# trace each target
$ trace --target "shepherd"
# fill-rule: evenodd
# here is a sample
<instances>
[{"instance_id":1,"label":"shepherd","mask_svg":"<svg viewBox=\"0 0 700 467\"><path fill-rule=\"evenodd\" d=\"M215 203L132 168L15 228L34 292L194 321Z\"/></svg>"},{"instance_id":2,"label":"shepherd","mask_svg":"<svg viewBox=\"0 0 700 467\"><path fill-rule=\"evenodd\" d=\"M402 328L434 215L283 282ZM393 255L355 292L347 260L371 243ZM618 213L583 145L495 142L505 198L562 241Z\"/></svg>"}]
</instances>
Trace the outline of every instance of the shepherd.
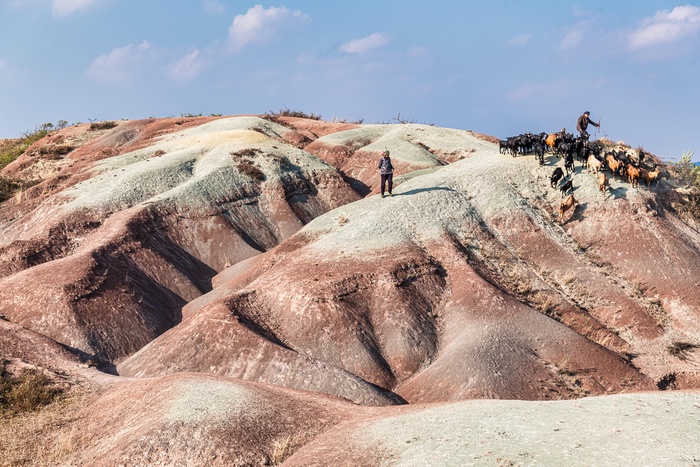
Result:
<instances>
[{"instance_id":1,"label":"shepherd","mask_svg":"<svg viewBox=\"0 0 700 467\"><path fill-rule=\"evenodd\" d=\"M588 141L589 135L587 131L588 123L596 127L600 127L599 123L594 122L589 118L590 114L590 111L586 111L578 118L576 128L580 132L580 136L583 141Z\"/></svg>"},{"instance_id":2,"label":"shepherd","mask_svg":"<svg viewBox=\"0 0 700 467\"><path fill-rule=\"evenodd\" d=\"M380 178L381 182L380 186L381 192L381 197L384 199L385 187L388 183L388 196L392 196L393 180L393 168L390 157L390 153L388 149L386 149L382 152L382 156L380 159L378 164L378 168L380 171Z\"/></svg>"}]
</instances>

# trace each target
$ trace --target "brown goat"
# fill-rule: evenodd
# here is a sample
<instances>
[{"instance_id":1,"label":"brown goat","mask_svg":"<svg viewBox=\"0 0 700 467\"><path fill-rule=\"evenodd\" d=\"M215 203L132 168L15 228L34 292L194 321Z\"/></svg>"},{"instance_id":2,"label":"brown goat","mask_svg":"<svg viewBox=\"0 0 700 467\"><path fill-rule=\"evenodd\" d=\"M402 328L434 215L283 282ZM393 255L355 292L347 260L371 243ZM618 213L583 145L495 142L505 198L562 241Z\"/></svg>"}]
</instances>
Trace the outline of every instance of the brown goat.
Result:
<instances>
[{"instance_id":1,"label":"brown goat","mask_svg":"<svg viewBox=\"0 0 700 467\"><path fill-rule=\"evenodd\" d=\"M602 170L603 164L600 160L597 159L594 155L590 155L587 162L587 171L590 172L592 168L594 173L596 173L600 170Z\"/></svg>"},{"instance_id":2,"label":"brown goat","mask_svg":"<svg viewBox=\"0 0 700 467\"><path fill-rule=\"evenodd\" d=\"M604 194L605 194L606 190L609 185L609 180L605 173L601 172L600 172L597 177L598 186L600 191Z\"/></svg>"},{"instance_id":3,"label":"brown goat","mask_svg":"<svg viewBox=\"0 0 700 467\"><path fill-rule=\"evenodd\" d=\"M656 167L654 171L649 171L645 169L641 168L639 172L640 172L639 178L642 178L647 184L648 188L650 188L651 183L657 180L660 174L660 170Z\"/></svg>"},{"instance_id":4,"label":"brown goat","mask_svg":"<svg viewBox=\"0 0 700 467\"><path fill-rule=\"evenodd\" d=\"M632 165L633 164L629 164L627 167L627 173L628 181L631 183L632 187L637 187L639 184L640 170Z\"/></svg>"},{"instance_id":5,"label":"brown goat","mask_svg":"<svg viewBox=\"0 0 700 467\"><path fill-rule=\"evenodd\" d=\"M611 153L607 157L607 165L609 168L614 179L615 174L619 171L622 165L621 161L617 160Z\"/></svg>"},{"instance_id":6,"label":"brown goat","mask_svg":"<svg viewBox=\"0 0 700 467\"><path fill-rule=\"evenodd\" d=\"M579 202L575 199L573 193L568 196L562 201L560 203L558 211L559 215L559 222L561 223L563 219L565 212L566 212L573 207L575 210L575 205Z\"/></svg>"}]
</instances>

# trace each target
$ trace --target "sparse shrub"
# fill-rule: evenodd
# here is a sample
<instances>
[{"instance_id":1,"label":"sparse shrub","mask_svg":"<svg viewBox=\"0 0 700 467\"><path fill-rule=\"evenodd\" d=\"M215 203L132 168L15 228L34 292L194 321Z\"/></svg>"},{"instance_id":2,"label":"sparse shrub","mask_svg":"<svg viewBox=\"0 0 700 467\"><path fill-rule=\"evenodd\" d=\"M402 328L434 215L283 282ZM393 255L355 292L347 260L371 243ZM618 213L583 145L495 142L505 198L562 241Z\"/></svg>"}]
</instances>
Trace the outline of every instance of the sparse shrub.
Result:
<instances>
[{"instance_id":1,"label":"sparse shrub","mask_svg":"<svg viewBox=\"0 0 700 467\"><path fill-rule=\"evenodd\" d=\"M260 182L264 181L266 178L265 174L257 167L251 162L246 160L242 160L237 164L237 168L240 172L257 181Z\"/></svg>"},{"instance_id":2,"label":"sparse shrub","mask_svg":"<svg viewBox=\"0 0 700 467\"><path fill-rule=\"evenodd\" d=\"M697 348L698 348L698 345L685 342L681 342L675 341L667 347L668 352L672 355L682 360L686 360L688 357L688 353Z\"/></svg>"},{"instance_id":3,"label":"sparse shrub","mask_svg":"<svg viewBox=\"0 0 700 467\"><path fill-rule=\"evenodd\" d=\"M10 375L5 368L6 363L2 362L0 369L0 414L11 416L26 412L33 411L54 401L63 391L53 383L50 378L43 373L35 370L23 372L17 376Z\"/></svg>"},{"instance_id":4,"label":"sparse shrub","mask_svg":"<svg viewBox=\"0 0 700 467\"><path fill-rule=\"evenodd\" d=\"M682 156L680 161L670 163L669 168L681 182L700 188L700 167L696 166L692 161L694 153L690 151L685 151Z\"/></svg>"},{"instance_id":5,"label":"sparse shrub","mask_svg":"<svg viewBox=\"0 0 700 467\"><path fill-rule=\"evenodd\" d=\"M0 203L14 197L19 202L21 202L23 195L25 191L38 183L38 181L32 181L18 180L4 177L0 177Z\"/></svg>"},{"instance_id":6,"label":"sparse shrub","mask_svg":"<svg viewBox=\"0 0 700 467\"><path fill-rule=\"evenodd\" d=\"M658 390L673 390L677 388L676 381L677 377L677 373L668 373L660 378L660 380L656 383Z\"/></svg>"},{"instance_id":7,"label":"sparse shrub","mask_svg":"<svg viewBox=\"0 0 700 467\"><path fill-rule=\"evenodd\" d=\"M56 127L51 122L36 126L34 130L26 132L19 138L8 140L0 145L0 170L15 160L29 148L33 144L46 136L53 130L62 128L68 123L61 119Z\"/></svg>"},{"instance_id":8,"label":"sparse shrub","mask_svg":"<svg viewBox=\"0 0 700 467\"><path fill-rule=\"evenodd\" d=\"M321 120L322 116L312 113L308 114L302 111L290 110L292 109L284 108L276 112L270 111L260 117L273 122L278 123L281 117L287 117L302 118L316 120Z\"/></svg>"},{"instance_id":9,"label":"sparse shrub","mask_svg":"<svg viewBox=\"0 0 700 467\"><path fill-rule=\"evenodd\" d=\"M370 145L372 142L370 139L366 138L361 138L351 142L351 144L352 148L356 150Z\"/></svg>"},{"instance_id":10,"label":"sparse shrub","mask_svg":"<svg viewBox=\"0 0 700 467\"><path fill-rule=\"evenodd\" d=\"M91 131L104 130L108 130L114 128L119 125L118 124L118 123L114 121L104 121L100 122L92 122L90 125L89 130Z\"/></svg>"},{"instance_id":11,"label":"sparse shrub","mask_svg":"<svg viewBox=\"0 0 700 467\"><path fill-rule=\"evenodd\" d=\"M258 149L252 148L246 148L239 151L229 153L235 158L251 157L255 157L260 151Z\"/></svg>"},{"instance_id":12,"label":"sparse shrub","mask_svg":"<svg viewBox=\"0 0 700 467\"><path fill-rule=\"evenodd\" d=\"M13 197L15 193L19 188L20 185L17 182L17 181L6 178L0 178L0 202L2 202Z\"/></svg>"},{"instance_id":13,"label":"sparse shrub","mask_svg":"<svg viewBox=\"0 0 700 467\"><path fill-rule=\"evenodd\" d=\"M333 123L352 124L362 124L364 121L364 119L360 119L352 121L345 118L339 118L335 117L331 120Z\"/></svg>"},{"instance_id":14,"label":"sparse shrub","mask_svg":"<svg viewBox=\"0 0 700 467\"><path fill-rule=\"evenodd\" d=\"M199 114L185 113L181 114L181 117L184 118L188 118L201 117L203 114L200 112Z\"/></svg>"},{"instance_id":15,"label":"sparse shrub","mask_svg":"<svg viewBox=\"0 0 700 467\"><path fill-rule=\"evenodd\" d=\"M62 159L61 158L75 149L75 147L71 145L67 144L49 144L27 154L34 156L38 156L43 159L50 160Z\"/></svg>"}]
</instances>

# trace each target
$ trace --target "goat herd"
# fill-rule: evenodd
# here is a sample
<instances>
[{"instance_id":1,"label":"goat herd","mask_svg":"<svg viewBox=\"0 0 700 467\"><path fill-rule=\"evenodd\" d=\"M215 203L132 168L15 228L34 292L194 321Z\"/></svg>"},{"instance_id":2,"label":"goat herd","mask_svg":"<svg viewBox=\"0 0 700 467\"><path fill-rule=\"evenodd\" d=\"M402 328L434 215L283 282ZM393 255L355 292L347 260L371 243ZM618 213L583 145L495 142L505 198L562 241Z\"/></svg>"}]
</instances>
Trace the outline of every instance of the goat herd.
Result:
<instances>
[{"instance_id":1,"label":"goat herd","mask_svg":"<svg viewBox=\"0 0 700 467\"><path fill-rule=\"evenodd\" d=\"M520 155L535 154L540 165L544 165L546 152L564 159L564 169L556 167L550 178L551 187L560 189L562 198L567 197L559 204L559 221L561 222L566 211L575 206L578 201L574 198L573 191L574 157L590 173L596 174L599 189L605 197L610 182L605 172L609 170L612 177L619 175L621 180L626 180L634 187L638 187L640 179L644 180L649 188L654 181L657 181L660 173L656 165L650 171L644 164L645 153L640 147L635 157L624 150L606 150L606 146L600 141L588 141L563 131L551 134L543 133L536 134L526 133L499 141L500 154L510 154L514 157Z\"/></svg>"}]
</instances>

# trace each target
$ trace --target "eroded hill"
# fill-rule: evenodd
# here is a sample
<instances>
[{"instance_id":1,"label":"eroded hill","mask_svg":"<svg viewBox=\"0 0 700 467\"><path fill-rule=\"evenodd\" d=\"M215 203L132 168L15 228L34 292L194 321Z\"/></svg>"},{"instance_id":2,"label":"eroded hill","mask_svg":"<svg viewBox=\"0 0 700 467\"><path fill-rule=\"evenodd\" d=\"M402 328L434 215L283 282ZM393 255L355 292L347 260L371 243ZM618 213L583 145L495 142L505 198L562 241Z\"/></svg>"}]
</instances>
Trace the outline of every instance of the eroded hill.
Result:
<instances>
[{"instance_id":1,"label":"eroded hill","mask_svg":"<svg viewBox=\"0 0 700 467\"><path fill-rule=\"evenodd\" d=\"M34 185L0 205L0 313L8 322L0 330L9 337L1 348L5 361L58 370L78 387L89 380L97 398L162 398L181 379L225 400L239 386L262 397L255 407L317 399L329 409L327 422L297 418L288 423L305 434L294 439L285 429L267 431L265 444L243 448L230 462L277 463L341 421L380 414L328 396L367 406L457 402L469 399L546 400L672 388L695 389L700 382L694 346L700 343L700 296L695 285L700 274L700 233L670 207L680 194L669 179L640 189L612 177L610 191L600 194L594 176L578 165L572 178L578 205L561 224L556 217L560 194L549 186L549 174L561 161L551 154L542 168L529 156L502 155L492 139L471 132L420 125L350 125L291 118L271 121L252 116L222 118L156 119L122 123L98 132L86 125L66 128L38 142L2 172L4 176L32 180ZM105 421L84 442L81 462L125 460ZM129 413L111 402L104 419L172 429L159 411ZM393 198L378 198L377 157L387 147L397 170ZM131 460L159 462L169 459L155 430L132 435L161 445ZM205 417L190 426L237 438L246 431L225 429ZM202 464L214 451L231 451L231 445L214 443L186 460ZM94 419L98 399L84 407L79 417ZM27 351L40 344L44 352Z\"/></svg>"}]
</instances>

